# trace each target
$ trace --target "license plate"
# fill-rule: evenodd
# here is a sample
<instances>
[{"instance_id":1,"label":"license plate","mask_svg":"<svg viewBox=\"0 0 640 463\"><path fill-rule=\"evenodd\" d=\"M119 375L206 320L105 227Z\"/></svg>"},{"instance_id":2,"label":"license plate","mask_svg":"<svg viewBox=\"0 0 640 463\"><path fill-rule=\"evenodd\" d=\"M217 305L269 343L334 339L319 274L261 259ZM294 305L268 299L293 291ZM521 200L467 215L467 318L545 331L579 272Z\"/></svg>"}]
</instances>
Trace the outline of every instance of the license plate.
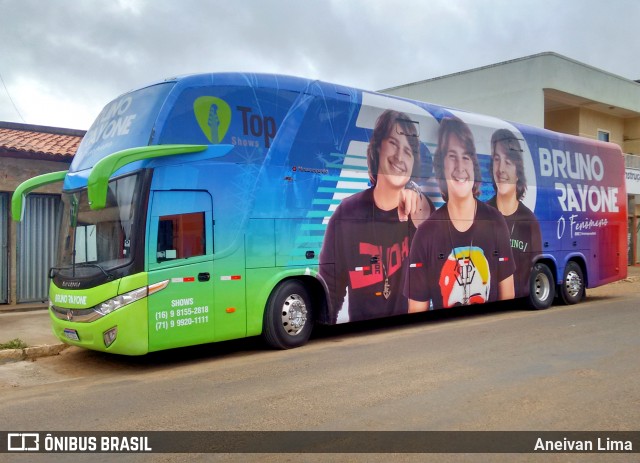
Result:
<instances>
[{"instance_id":1,"label":"license plate","mask_svg":"<svg viewBox=\"0 0 640 463\"><path fill-rule=\"evenodd\" d=\"M69 339L75 341L80 341L79 336L76 330L74 329L64 329L64 335Z\"/></svg>"}]
</instances>

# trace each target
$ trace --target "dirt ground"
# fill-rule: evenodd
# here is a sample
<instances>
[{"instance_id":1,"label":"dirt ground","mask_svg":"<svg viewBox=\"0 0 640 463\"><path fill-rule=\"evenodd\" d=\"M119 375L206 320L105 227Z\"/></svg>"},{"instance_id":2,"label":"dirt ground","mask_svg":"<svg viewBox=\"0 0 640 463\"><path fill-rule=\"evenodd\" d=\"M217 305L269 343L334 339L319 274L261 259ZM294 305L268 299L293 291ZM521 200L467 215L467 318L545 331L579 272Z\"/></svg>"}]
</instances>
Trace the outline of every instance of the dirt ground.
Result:
<instances>
[{"instance_id":1,"label":"dirt ground","mask_svg":"<svg viewBox=\"0 0 640 463\"><path fill-rule=\"evenodd\" d=\"M640 267L629 267L628 275L626 279L605 285L597 288L587 289L587 297L598 296L598 297L613 296L632 293L640 293Z\"/></svg>"}]
</instances>

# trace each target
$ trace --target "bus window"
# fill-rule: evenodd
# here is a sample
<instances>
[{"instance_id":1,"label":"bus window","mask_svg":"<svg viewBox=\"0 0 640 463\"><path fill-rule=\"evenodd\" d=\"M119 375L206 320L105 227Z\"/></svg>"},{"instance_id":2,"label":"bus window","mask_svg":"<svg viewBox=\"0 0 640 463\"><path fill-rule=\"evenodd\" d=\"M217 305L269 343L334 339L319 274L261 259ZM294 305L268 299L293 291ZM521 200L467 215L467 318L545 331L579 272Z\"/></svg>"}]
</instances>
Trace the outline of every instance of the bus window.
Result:
<instances>
[{"instance_id":1,"label":"bus window","mask_svg":"<svg viewBox=\"0 0 640 463\"><path fill-rule=\"evenodd\" d=\"M206 253L205 244L205 212L192 213L161 216L159 219L157 249L157 260L158 262L204 255Z\"/></svg>"},{"instance_id":2,"label":"bus window","mask_svg":"<svg viewBox=\"0 0 640 463\"><path fill-rule=\"evenodd\" d=\"M75 262L77 263L96 262L98 259L97 254L96 229L96 225L78 225L75 232L76 244L76 255Z\"/></svg>"}]
</instances>

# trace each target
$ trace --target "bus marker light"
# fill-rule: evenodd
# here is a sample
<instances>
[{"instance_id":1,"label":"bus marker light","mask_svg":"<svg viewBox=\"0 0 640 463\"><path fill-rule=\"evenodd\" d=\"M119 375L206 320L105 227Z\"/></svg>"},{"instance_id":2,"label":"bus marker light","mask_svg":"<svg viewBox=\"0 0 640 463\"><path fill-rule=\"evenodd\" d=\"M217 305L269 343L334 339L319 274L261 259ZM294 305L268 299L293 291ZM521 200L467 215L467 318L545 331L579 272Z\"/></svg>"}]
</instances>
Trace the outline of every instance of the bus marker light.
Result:
<instances>
[{"instance_id":1,"label":"bus marker light","mask_svg":"<svg viewBox=\"0 0 640 463\"><path fill-rule=\"evenodd\" d=\"M220 279L222 281L242 280L240 275L227 275L225 276L221 276Z\"/></svg>"},{"instance_id":2,"label":"bus marker light","mask_svg":"<svg viewBox=\"0 0 640 463\"><path fill-rule=\"evenodd\" d=\"M105 347L109 347L116 339L117 335L117 326L115 326L103 333L103 339L105 346Z\"/></svg>"},{"instance_id":3,"label":"bus marker light","mask_svg":"<svg viewBox=\"0 0 640 463\"><path fill-rule=\"evenodd\" d=\"M152 284L148 286L148 295L154 294L155 293L167 287L169 283L169 280L166 280Z\"/></svg>"},{"instance_id":4,"label":"bus marker light","mask_svg":"<svg viewBox=\"0 0 640 463\"><path fill-rule=\"evenodd\" d=\"M236 309L232 307L228 308L226 310L227 313L235 313Z\"/></svg>"}]
</instances>

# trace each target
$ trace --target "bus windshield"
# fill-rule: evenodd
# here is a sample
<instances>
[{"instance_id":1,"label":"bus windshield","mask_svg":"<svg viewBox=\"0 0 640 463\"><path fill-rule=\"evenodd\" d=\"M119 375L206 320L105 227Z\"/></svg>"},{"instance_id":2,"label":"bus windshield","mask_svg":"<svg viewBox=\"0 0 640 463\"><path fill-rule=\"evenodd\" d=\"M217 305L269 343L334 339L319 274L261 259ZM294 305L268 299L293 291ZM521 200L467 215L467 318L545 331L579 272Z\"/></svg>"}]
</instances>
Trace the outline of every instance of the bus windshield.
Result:
<instances>
[{"instance_id":1,"label":"bus windshield","mask_svg":"<svg viewBox=\"0 0 640 463\"><path fill-rule=\"evenodd\" d=\"M57 265L52 271L52 277L63 280L72 279L78 281L75 285L63 284L63 286L80 286L82 280L90 279L94 285L116 278L113 271L125 267L132 262L135 241L143 243L143 239L137 240L134 232L138 218L138 199L140 195L141 175L138 173L110 181L108 188L106 208L98 210L90 210L87 189L63 193L63 211L62 226ZM118 271L116 276L123 277L123 271Z\"/></svg>"}]
</instances>

